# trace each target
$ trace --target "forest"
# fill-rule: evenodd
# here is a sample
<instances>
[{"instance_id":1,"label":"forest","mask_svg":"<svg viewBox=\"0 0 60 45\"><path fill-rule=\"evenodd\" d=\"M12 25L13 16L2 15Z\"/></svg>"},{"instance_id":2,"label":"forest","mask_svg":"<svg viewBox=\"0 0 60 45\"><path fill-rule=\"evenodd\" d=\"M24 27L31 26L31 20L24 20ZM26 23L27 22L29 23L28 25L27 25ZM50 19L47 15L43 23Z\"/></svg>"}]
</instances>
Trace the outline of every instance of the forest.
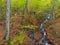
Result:
<instances>
[{"instance_id":1,"label":"forest","mask_svg":"<svg viewBox=\"0 0 60 45\"><path fill-rule=\"evenodd\" d=\"M0 45L60 45L60 0L0 0Z\"/></svg>"}]
</instances>

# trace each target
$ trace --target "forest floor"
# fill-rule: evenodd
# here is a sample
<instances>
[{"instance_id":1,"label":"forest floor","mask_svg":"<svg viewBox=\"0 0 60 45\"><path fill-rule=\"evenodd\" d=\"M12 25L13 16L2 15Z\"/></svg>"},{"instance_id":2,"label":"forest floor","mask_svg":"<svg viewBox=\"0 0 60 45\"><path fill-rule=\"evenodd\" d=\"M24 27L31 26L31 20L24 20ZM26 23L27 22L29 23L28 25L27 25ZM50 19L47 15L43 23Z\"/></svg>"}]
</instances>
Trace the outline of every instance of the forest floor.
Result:
<instances>
[{"instance_id":1,"label":"forest floor","mask_svg":"<svg viewBox=\"0 0 60 45\"><path fill-rule=\"evenodd\" d=\"M16 17L12 17L12 19L14 19L12 27L11 25L10 34L10 38L14 39L13 38L15 37L17 29L18 30L20 29L18 28L20 25L21 19L18 15L18 17L14 16ZM52 33L51 30L47 30L47 32L48 36L47 36L50 41L54 43L54 45L60 45L60 37L56 37L56 36L53 31ZM0 20L0 45L6 45L4 44L3 43L3 39L5 35L5 31L6 21L4 20ZM33 45L33 44L29 37L26 36L25 41L24 39L23 45ZM58 33L60 36L60 18L59 18L57 19L56 20L56 25L55 25ZM40 35L41 34L35 34L36 39L39 39ZM17 41L15 44L12 45L19 45ZM50 31L51 33L52 34L49 33ZM27 34L29 33L28 31ZM30 32L31 32L31 31L30 30Z\"/></svg>"}]
</instances>

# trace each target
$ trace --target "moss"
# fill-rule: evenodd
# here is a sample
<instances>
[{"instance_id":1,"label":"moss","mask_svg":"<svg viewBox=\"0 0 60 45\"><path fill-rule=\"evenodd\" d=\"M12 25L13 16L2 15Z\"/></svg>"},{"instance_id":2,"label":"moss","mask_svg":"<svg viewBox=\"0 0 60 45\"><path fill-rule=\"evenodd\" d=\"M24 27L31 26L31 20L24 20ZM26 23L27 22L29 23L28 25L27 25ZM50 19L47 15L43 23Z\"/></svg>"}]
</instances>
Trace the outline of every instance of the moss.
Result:
<instances>
[{"instance_id":1,"label":"moss","mask_svg":"<svg viewBox=\"0 0 60 45\"><path fill-rule=\"evenodd\" d=\"M22 30L21 32L17 32L16 37L13 38L15 39L4 40L4 42L5 42L9 45L11 45L17 42L18 41L21 45L23 43L25 36L24 37L24 32Z\"/></svg>"},{"instance_id":2,"label":"moss","mask_svg":"<svg viewBox=\"0 0 60 45\"><path fill-rule=\"evenodd\" d=\"M24 29L28 29L26 28L30 29L34 29L38 28L38 26L30 25L22 25L21 28Z\"/></svg>"}]
</instances>

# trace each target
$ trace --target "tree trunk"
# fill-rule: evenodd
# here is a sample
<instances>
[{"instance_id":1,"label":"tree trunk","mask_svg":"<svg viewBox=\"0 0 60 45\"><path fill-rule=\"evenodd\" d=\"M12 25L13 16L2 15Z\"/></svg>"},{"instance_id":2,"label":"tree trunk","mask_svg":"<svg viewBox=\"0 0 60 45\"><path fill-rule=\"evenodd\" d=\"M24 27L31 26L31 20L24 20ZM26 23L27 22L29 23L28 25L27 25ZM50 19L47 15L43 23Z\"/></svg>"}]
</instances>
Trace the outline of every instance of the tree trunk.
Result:
<instances>
[{"instance_id":1,"label":"tree trunk","mask_svg":"<svg viewBox=\"0 0 60 45\"><path fill-rule=\"evenodd\" d=\"M56 23L56 21L55 10L54 5L55 7L55 0L51 0L52 2L52 7L51 5L52 12L51 10L52 16L52 21L54 30L57 37L58 37L58 34L55 23Z\"/></svg>"},{"instance_id":2,"label":"tree trunk","mask_svg":"<svg viewBox=\"0 0 60 45\"><path fill-rule=\"evenodd\" d=\"M7 0L7 5L6 16L6 40L9 40L9 34L10 30L9 32L10 28L10 0Z\"/></svg>"}]
</instances>

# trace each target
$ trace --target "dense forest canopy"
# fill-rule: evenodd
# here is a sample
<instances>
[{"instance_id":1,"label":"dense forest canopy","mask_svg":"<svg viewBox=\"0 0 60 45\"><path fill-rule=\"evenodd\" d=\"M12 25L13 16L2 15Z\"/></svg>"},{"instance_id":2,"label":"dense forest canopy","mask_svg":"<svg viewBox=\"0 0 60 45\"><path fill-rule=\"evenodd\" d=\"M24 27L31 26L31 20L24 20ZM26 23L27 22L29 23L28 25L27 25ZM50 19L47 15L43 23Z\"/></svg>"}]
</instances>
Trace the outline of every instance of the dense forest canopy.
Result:
<instances>
[{"instance_id":1,"label":"dense forest canopy","mask_svg":"<svg viewBox=\"0 0 60 45\"><path fill-rule=\"evenodd\" d=\"M26 8L26 9L30 10L28 11L33 13L34 11L36 15L41 15L39 14L43 12L47 13L51 13L52 9L52 5L53 5L52 1L54 1L54 6L55 14L57 14L60 12L59 10L60 6L60 0L28 0ZM10 7L11 7L10 13L11 11L11 15L14 15L24 11L25 6L24 8L26 1L27 0L10 0L10 5L11 3ZM0 0L0 8L1 12L0 10L0 16L4 18L3 19L5 18L6 11L7 3L6 4L7 0ZM55 16L57 17L59 15ZM2 11L3 11L3 12L2 13ZM3 15L4 15L5 16L3 16Z\"/></svg>"},{"instance_id":2,"label":"dense forest canopy","mask_svg":"<svg viewBox=\"0 0 60 45\"><path fill-rule=\"evenodd\" d=\"M37 12L41 11L45 9L50 9L52 4L51 1L53 0L29 0L29 4L28 2L27 7L28 8L32 11L36 11ZM18 8L18 11L20 9L21 10L22 9L23 10L26 0L11 0L11 8ZM3 6L3 8L6 7L6 0L0 0L0 10ZM58 0L54 0L55 2L55 8L59 7L60 5L60 1Z\"/></svg>"}]
</instances>

